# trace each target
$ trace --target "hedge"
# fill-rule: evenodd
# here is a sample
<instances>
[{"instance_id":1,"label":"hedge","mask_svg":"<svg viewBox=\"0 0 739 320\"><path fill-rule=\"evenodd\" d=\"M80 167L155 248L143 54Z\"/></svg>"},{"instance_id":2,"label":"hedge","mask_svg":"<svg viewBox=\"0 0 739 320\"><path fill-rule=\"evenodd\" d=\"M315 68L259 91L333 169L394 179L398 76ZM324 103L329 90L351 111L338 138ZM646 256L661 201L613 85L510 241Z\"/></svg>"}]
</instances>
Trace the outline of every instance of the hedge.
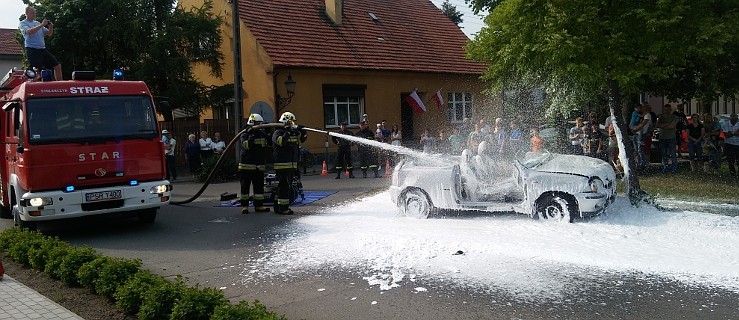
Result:
<instances>
[{"instance_id":1,"label":"hedge","mask_svg":"<svg viewBox=\"0 0 739 320\"><path fill-rule=\"evenodd\" d=\"M129 314L136 315L138 319L205 320L228 320L259 319L282 320L286 318L271 311L257 301L252 304L242 301L235 305L228 302L222 291L213 288L187 287L179 274L173 282L141 268L141 261L137 259L113 258L104 256L89 247L75 247L55 237L45 236L39 232L16 228L11 228L0 232L0 250L18 263L44 272L54 279L58 279L71 286L82 286L110 299L122 310Z\"/></svg>"}]
</instances>

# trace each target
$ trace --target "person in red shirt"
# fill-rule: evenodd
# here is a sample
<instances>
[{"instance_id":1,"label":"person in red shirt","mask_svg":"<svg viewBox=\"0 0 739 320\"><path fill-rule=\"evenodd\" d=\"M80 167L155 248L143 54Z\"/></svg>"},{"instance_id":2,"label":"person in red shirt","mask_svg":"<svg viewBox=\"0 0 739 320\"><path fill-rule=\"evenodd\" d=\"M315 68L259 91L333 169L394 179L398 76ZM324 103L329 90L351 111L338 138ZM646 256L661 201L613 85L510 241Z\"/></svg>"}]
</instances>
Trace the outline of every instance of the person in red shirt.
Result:
<instances>
[{"instance_id":1,"label":"person in red shirt","mask_svg":"<svg viewBox=\"0 0 739 320\"><path fill-rule=\"evenodd\" d=\"M537 128L533 128L531 134L531 142L532 152L539 152L543 151L544 145L544 140L543 138L539 136L540 132L541 131Z\"/></svg>"}]
</instances>

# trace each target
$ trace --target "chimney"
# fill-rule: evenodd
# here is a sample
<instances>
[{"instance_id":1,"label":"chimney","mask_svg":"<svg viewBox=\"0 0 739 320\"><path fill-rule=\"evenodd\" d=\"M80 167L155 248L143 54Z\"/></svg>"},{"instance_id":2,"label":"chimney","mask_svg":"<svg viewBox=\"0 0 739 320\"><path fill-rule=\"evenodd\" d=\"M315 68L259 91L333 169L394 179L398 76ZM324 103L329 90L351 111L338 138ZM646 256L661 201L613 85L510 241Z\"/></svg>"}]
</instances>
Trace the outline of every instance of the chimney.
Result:
<instances>
[{"instance_id":1,"label":"chimney","mask_svg":"<svg viewBox=\"0 0 739 320\"><path fill-rule=\"evenodd\" d=\"M342 0L325 0L326 13L330 18L336 25L341 25L342 19Z\"/></svg>"}]
</instances>

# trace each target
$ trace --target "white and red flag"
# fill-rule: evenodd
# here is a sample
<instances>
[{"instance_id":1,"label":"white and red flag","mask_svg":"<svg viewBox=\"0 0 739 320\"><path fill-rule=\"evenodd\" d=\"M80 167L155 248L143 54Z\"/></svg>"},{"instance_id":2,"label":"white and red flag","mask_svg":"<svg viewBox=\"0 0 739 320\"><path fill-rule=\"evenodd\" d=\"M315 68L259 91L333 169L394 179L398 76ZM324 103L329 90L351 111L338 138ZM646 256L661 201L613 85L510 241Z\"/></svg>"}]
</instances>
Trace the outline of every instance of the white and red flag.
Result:
<instances>
[{"instance_id":1,"label":"white and red flag","mask_svg":"<svg viewBox=\"0 0 739 320\"><path fill-rule=\"evenodd\" d=\"M442 108L444 101L443 103L443 98L440 90L438 90L435 95L434 98L435 103L436 101L437 107Z\"/></svg>"},{"instance_id":2,"label":"white and red flag","mask_svg":"<svg viewBox=\"0 0 739 320\"><path fill-rule=\"evenodd\" d=\"M413 109L416 113L422 113L426 111L426 108L421 99L418 95L416 91L414 90L411 94L406 97L406 101Z\"/></svg>"}]
</instances>

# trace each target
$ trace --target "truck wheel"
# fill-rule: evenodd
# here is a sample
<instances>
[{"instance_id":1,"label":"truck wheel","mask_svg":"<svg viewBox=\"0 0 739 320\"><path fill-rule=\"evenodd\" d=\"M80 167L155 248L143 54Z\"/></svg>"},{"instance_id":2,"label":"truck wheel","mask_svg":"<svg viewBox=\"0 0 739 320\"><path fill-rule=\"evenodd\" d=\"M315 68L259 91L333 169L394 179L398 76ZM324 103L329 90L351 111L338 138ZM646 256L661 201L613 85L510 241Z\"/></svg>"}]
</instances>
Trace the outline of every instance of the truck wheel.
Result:
<instances>
[{"instance_id":1,"label":"truck wheel","mask_svg":"<svg viewBox=\"0 0 739 320\"><path fill-rule=\"evenodd\" d=\"M33 221L25 221L21 219L19 210L18 205L14 205L13 208L13 214L14 222L15 226L16 226L22 229L27 229L33 231L37 230L37 222Z\"/></svg>"},{"instance_id":2,"label":"truck wheel","mask_svg":"<svg viewBox=\"0 0 739 320\"><path fill-rule=\"evenodd\" d=\"M424 192L418 189L412 189L405 192L401 198L401 202L399 202L401 212L404 216L422 219L428 218L433 209L433 205Z\"/></svg>"},{"instance_id":3,"label":"truck wheel","mask_svg":"<svg viewBox=\"0 0 739 320\"><path fill-rule=\"evenodd\" d=\"M152 223L156 220L157 212L157 208L153 208L155 209L149 209L141 210L141 211L138 216L140 221L144 223Z\"/></svg>"},{"instance_id":4,"label":"truck wheel","mask_svg":"<svg viewBox=\"0 0 739 320\"><path fill-rule=\"evenodd\" d=\"M13 215L11 209L7 207L0 205L0 218L7 219L13 218Z\"/></svg>"},{"instance_id":5,"label":"truck wheel","mask_svg":"<svg viewBox=\"0 0 739 320\"><path fill-rule=\"evenodd\" d=\"M568 197L564 197L556 194L552 194L540 198L536 205L536 211L533 216L543 219L560 222L572 222L578 207Z\"/></svg>"}]
</instances>

